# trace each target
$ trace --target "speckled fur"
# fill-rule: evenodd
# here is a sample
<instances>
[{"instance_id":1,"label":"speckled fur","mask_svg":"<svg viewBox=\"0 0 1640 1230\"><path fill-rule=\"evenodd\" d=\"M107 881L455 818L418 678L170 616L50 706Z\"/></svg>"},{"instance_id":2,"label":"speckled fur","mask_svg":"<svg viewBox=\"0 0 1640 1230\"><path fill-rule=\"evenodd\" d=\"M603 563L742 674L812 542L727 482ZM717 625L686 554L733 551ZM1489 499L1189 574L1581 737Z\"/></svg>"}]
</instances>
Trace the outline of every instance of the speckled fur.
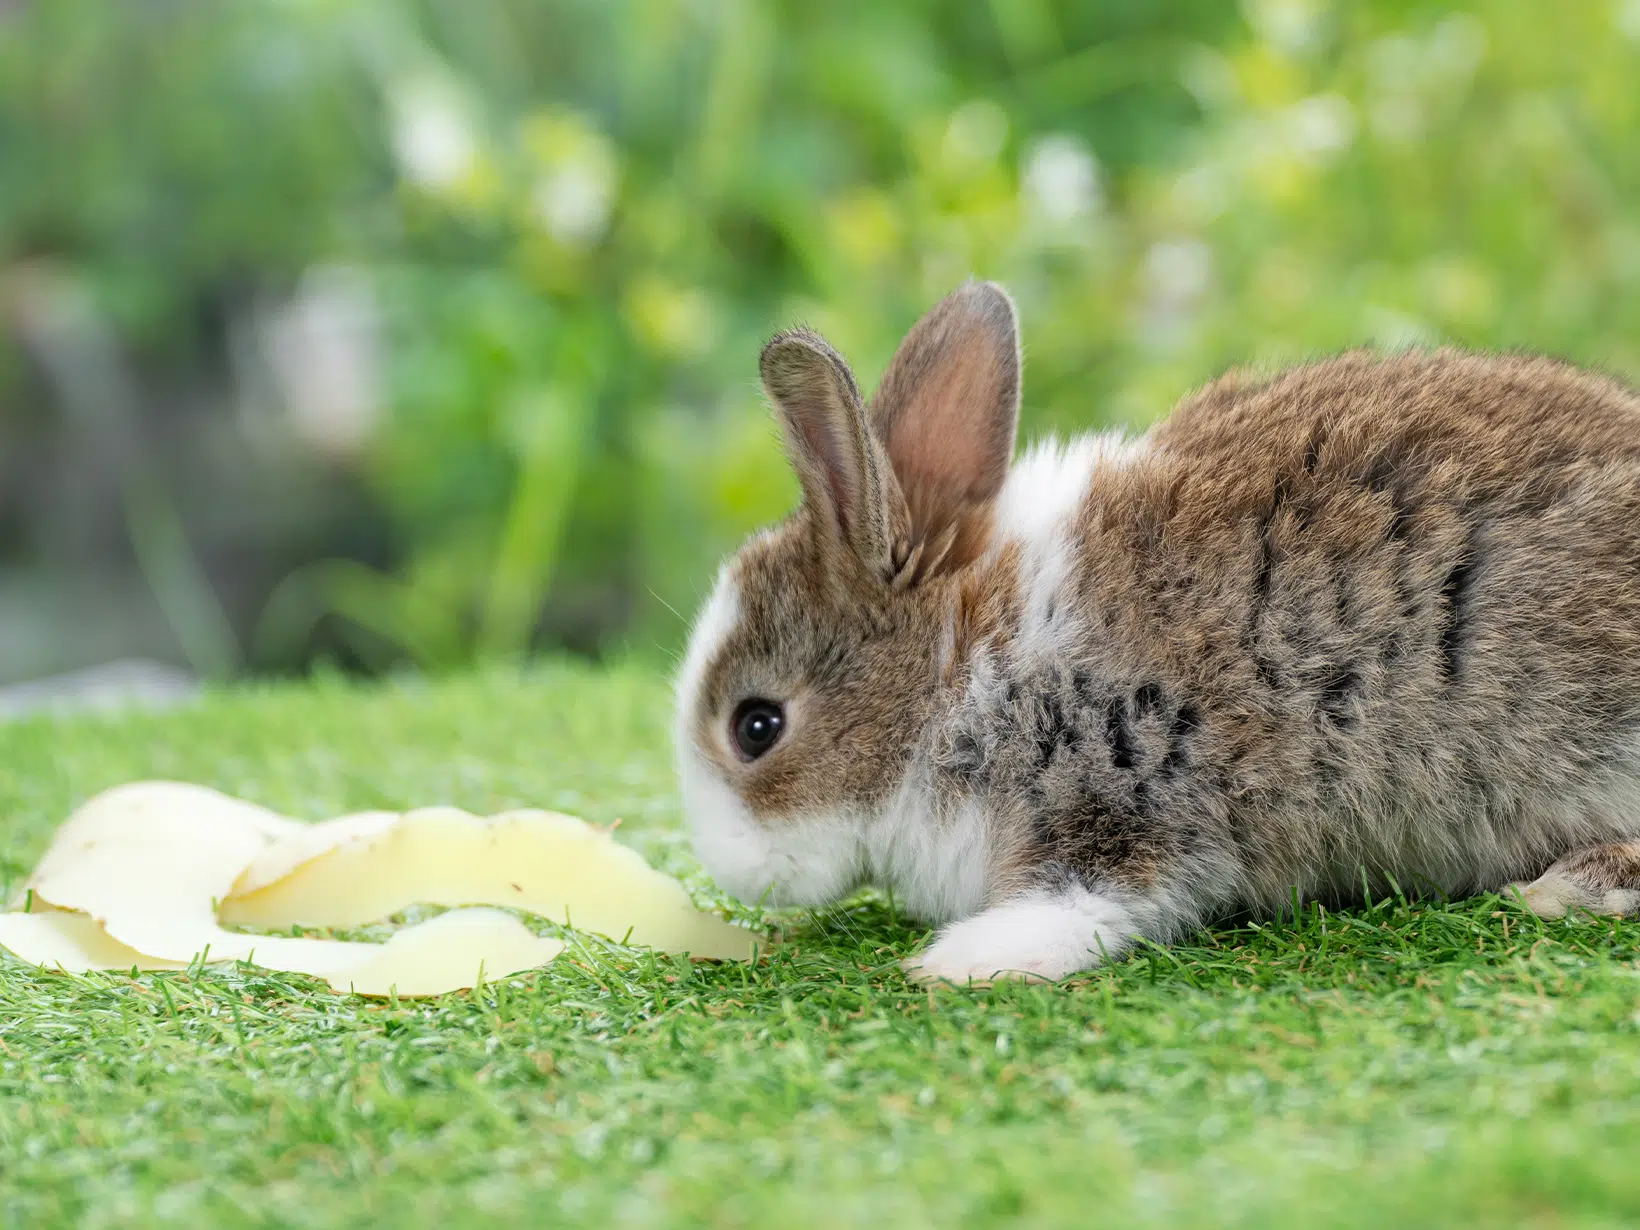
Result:
<instances>
[{"instance_id":1,"label":"speckled fur","mask_svg":"<svg viewBox=\"0 0 1640 1230\"><path fill-rule=\"evenodd\" d=\"M1640 817L1640 398L1610 380L1538 357L1351 353L1260 380L1232 374L1187 399L1139 443L1089 462L1086 494L1056 526L1015 535L994 515L1018 407L1017 339L1000 290L969 286L936 309L940 327L912 335L882 386L896 404L863 406L840 359L803 334L770 387L804 481L805 504L789 523L754 540L728 568L742 612L682 694L684 748L727 785L772 843L792 817L836 816L849 874L828 884L955 875L930 853L910 871L873 861L886 830L917 824L930 851L946 825L982 825L987 862L975 900L947 892L945 955L922 972L987 977L986 962L1050 978L1070 972L1065 959L1031 961L1025 902L1046 902L1085 950L1072 969L1120 952L1135 933L1164 942L1216 916L1282 909L1295 891L1341 904L1388 885L1461 895L1555 872L1600 890L1552 901L1610 910L1638 900ZM790 734L763 761L739 765L725 741L726 715L748 695L776 697L793 707ZM816 457L792 425L815 407L868 457ZM947 443L912 450L920 501L913 516L899 490L908 440L923 431ZM906 557L940 534L962 546L904 583ZM941 377L937 399L913 390L967 354L967 368ZM1008 930L974 926L1014 902ZM908 806L908 782L927 796Z\"/></svg>"}]
</instances>

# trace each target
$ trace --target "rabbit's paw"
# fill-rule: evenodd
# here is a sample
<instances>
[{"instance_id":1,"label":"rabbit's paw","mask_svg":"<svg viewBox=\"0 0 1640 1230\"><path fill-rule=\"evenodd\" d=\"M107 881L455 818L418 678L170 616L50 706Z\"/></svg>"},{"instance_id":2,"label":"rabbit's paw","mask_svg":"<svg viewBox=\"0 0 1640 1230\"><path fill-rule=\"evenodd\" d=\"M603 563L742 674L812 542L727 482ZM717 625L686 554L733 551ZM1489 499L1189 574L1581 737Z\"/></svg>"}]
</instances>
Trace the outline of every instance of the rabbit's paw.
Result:
<instances>
[{"instance_id":1,"label":"rabbit's paw","mask_svg":"<svg viewBox=\"0 0 1640 1230\"><path fill-rule=\"evenodd\" d=\"M1560 859L1535 881L1508 884L1503 895L1517 899L1540 917L1559 918L1578 913L1609 916L1634 916L1640 913L1640 841L1590 846Z\"/></svg>"},{"instance_id":2,"label":"rabbit's paw","mask_svg":"<svg viewBox=\"0 0 1640 1230\"><path fill-rule=\"evenodd\" d=\"M1080 890L1035 895L995 907L944 928L928 948L903 962L909 976L921 983L986 984L1003 979L1057 981L1117 955L1128 946L1127 912L1112 902Z\"/></svg>"}]
</instances>

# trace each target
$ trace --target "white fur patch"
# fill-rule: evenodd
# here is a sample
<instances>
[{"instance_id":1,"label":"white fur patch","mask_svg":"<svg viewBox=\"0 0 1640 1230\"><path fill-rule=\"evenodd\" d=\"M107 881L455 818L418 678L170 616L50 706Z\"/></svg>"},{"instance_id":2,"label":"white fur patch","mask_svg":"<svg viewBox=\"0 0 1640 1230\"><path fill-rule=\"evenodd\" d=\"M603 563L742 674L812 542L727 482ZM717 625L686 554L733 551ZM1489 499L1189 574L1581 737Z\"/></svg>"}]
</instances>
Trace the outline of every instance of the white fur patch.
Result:
<instances>
[{"instance_id":1,"label":"white fur patch","mask_svg":"<svg viewBox=\"0 0 1640 1230\"><path fill-rule=\"evenodd\" d=\"M1145 438L1130 440L1115 431L1081 436L1065 444L1049 439L1032 446L1013 466L997 501L997 546L1013 542L1023 549L1022 568L1026 583L1018 646L1023 655L1056 654L1075 612L1059 601L1076 552L1069 534L1070 525L1087 498L1100 465L1127 465L1149 446Z\"/></svg>"},{"instance_id":2,"label":"white fur patch","mask_svg":"<svg viewBox=\"0 0 1640 1230\"><path fill-rule=\"evenodd\" d=\"M720 570L713 590L697 617L690 636L689 645L675 684L677 751L682 754L699 699L699 692L704 674L740 618L739 590L726 565Z\"/></svg>"},{"instance_id":3,"label":"white fur patch","mask_svg":"<svg viewBox=\"0 0 1640 1230\"><path fill-rule=\"evenodd\" d=\"M1073 605L1061 601L1073 557L1072 546L1067 535L1062 528L1051 537L1029 545L1025 559L1025 593L1016 643L1018 656L1023 659L1057 656L1061 646L1070 634L1076 613Z\"/></svg>"},{"instance_id":4,"label":"white fur patch","mask_svg":"<svg viewBox=\"0 0 1640 1230\"><path fill-rule=\"evenodd\" d=\"M888 805L863 825L862 838L870 878L893 889L897 901L914 917L936 923L966 916L981 906L988 888L993 859L993 827L989 816L977 801L965 801L943 812L935 810L935 791L924 764L915 762Z\"/></svg>"},{"instance_id":5,"label":"white fur patch","mask_svg":"<svg viewBox=\"0 0 1640 1230\"><path fill-rule=\"evenodd\" d=\"M1101 464L1126 465L1149 446L1144 437L1129 439L1119 431L1083 435L1063 443L1052 437L1033 444L1012 466L998 497L996 526L999 539L1030 544L1051 536L1075 514L1087 495L1095 468Z\"/></svg>"},{"instance_id":6,"label":"white fur patch","mask_svg":"<svg viewBox=\"0 0 1640 1230\"><path fill-rule=\"evenodd\" d=\"M1055 981L1122 955L1132 946L1133 918L1121 905L1077 886L1052 892L1045 891L992 908L944 928L925 952L907 961L907 969L922 982L944 981L959 984L1010 977Z\"/></svg>"}]
</instances>

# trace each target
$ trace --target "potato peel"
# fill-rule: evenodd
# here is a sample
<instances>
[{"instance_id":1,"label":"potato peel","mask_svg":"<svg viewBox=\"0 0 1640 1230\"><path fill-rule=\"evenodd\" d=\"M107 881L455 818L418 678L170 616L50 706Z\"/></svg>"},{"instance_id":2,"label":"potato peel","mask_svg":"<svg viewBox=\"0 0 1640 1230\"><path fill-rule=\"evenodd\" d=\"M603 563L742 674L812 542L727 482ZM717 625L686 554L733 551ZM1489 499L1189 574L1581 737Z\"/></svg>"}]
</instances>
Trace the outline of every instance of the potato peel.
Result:
<instances>
[{"instance_id":1,"label":"potato peel","mask_svg":"<svg viewBox=\"0 0 1640 1230\"><path fill-rule=\"evenodd\" d=\"M333 973L326 978L333 990L374 997L395 994L402 998L433 996L476 985L480 977L495 979L542 966L554 959L565 947L559 940L534 934L516 918L498 909L475 908L453 910L395 933L360 965Z\"/></svg>"},{"instance_id":2,"label":"potato peel","mask_svg":"<svg viewBox=\"0 0 1640 1230\"><path fill-rule=\"evenodd\" d=\"M61 829L24 889L57 909L81 912L97 920L112 939L151 958L184 963L203 957L214 960L248 959L255 953L260 964L285 971L323 976L370 958L372 945L323 940L253 935L225 930L216 921L215 903L228 893L241 870L276 836L299 836L300 823L207 789L175 783L146 782L115 788L87 802Z\"/></svg>"},{"instance_id":3,"label":"potato peel","mask_svg":"<svg viewBox=\"0 0 1640 1230\"><path fill-rule=\"evenodd\" d=\"M493 905L517 909L619 941L712 959L750 959L755 939L748 931L696 910L681 883L649 866L638 853L575 817L543 811L515 811L481 819L451 807L412 811L386 826L333 822L333 848L314 854L321 829L273 844L248 867L222 905L223 921L262 927L298 924L317 927L351 928L377 921L413 905ZM302 858L291 858L285 848L297 843Z\"/></svg>"},{"instance_id":4,"label":"potato peel","mask_svg":"<svg viewBox=\"0 0 1640 1230\"><path fill-rule=\"evenodd\" d=\"M153 958L121 944L109 936L98 921L85 914L63 911L32 913L14 912L0 913L0 945L31 964L72 973L83 973L96 970L173 970L187 968L187 963Z\"/></svg>"},{"instance_id":5,"label":"potato peel","mask_svg":"<svg viewBox=\"0 0 1640 1230\"><path fill-rule=\"evenodd\" d=\"M140 782L110 790L86 803L64 824L14 904L23 911L0 914L0 945L32 964L69 971L185 968L197 961L245 960L267 969L320 976L335 989L367 996L440 995L546 964L564 948L560 940L538 936L500 905L653 948L707 958L746 959L755 954L753 934L695 909L681 883L648 866L638 854L572 816L525 810L482 818L451 808L361 813L309 825L202 787L173 782ZM383 944L232 932L223 923L282 931L298 926L349 928L380 921L416 904L453 907L446 913L396 932Z\"/></svg>"},{"instance_id":6,"label":"potato peel","mask_svg":"<svg viewBox=\"0 0 1640 1230\"><path fill-rule=\"evenodd\" d=\"M511 915L492 909L457 909L395 933L386 943L357 945L364 953L362 959L330 969L323 977L335 991L370 997L412 998L434 996L474 986L482 978L500 978L547 964L564 949L561 940L537 936ZM189 968L192 964L147 956L112 939L96 919L78 912L48 911L36 913L0 913L0 945L30 964L71 973L114 970L171 971ZM308 972L270 963L253 953L251 963L285 972Z\"/></svg>"},{"instance_id":7,"label":"potato peel","mask_svg":"<svg viewBox=\"0 0 1640 1230\"><path fill-rule=\"evenodd\" d=\"M270 843L239 874L228 894L227 901L254 892L286 877L311 860L353 842L371 839L389 829L401 819L400 814L389 812L366 812L347 815L308 825L282 839Z\"/></svg>"}]
</instances>

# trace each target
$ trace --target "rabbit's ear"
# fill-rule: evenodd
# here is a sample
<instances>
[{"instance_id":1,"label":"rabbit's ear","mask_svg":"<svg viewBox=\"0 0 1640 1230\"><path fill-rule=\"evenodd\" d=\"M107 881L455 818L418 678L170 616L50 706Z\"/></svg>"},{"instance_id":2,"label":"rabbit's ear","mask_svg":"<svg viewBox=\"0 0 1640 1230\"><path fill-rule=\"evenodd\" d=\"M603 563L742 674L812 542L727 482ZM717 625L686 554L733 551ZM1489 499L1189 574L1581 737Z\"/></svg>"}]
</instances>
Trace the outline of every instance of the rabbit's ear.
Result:
<instances>
[{"instance_id":1,"label":"rabbit's ear","mask_svg":"<svg viewBox=\"0 0 1640 1230\"><path fill-rule=\"evenodd\" d=\"M892 471L868 425L867 413L848 365L820 336L799 328L774 337L763 350L759 364L763 384L783 426L788 451L805 496L823 532L834 535L874 573L886 579L890 574L891 544L904 520L903 505Z\"/></svg>"},{"instance_id":2,"label":"rabbit's ear","mask_svg":"<svg viewBox=\"0 0 1640 1230\"><path fill-rule=\"evenodd\" d=\"M871 423L889 458L909 510L912 538L932 552L935 543L948 542L947 564L960 564L983 547L991 506L1006 477L1015 446L1021 387L1021 364L1017 318L1010 297L996 284L968 282L937 305L911 330L895 354L871 406Z\"/></svg>"}]
</instances>

